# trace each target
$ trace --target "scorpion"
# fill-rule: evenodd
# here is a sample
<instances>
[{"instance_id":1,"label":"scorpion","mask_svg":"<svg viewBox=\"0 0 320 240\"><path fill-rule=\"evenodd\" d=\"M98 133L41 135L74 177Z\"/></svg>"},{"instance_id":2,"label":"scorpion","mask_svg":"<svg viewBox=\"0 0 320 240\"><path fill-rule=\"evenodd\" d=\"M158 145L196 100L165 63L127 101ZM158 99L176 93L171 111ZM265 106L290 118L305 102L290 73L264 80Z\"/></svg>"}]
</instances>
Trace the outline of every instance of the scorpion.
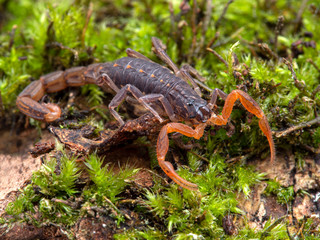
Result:
<instances>
[{"instance_id":1,"label":"scorpion","mask_svg":"<svg viewBox=\"0 0 320 240\"><path fill-rule=\"evenodd\" d=\"M62 71L57 71L41 76L39 80L33 81L18 95L16 103L21 112L34 119L48 123L57 120L61 115L61 110L58 104L39 102L45 94L59 91L69 87L81 86L87 84L95 84L103 88L110 88L116 93L108 106L110 112L121 125L125 123L115 109L125 100L129 97L134 98L153 114L160 123L164 122L163 117L168 117L170 121L162 127L158 136L156 149L159 165L169 178L182 187L191 190L197 191L199 186L182 178L176 173L172 164L165 160L169 147L169 141L168 134L173 132L197 139L202 138L206 125L226 125L235 103L239 99L244 108L259 118L259 127L267 138L270 147L271 163L275 158L275 148L270 127L267 118L255 100L245 92L237 89L228 94L217 88L213 90L209 101L202 99L199 84L194 78L199 78L200 74L189 65L184 65L179 69L173 62L166 52L166 47L159 39L152 37L153 52L169 66L165 67L154 62L140 53L129 48L126 50L127 56L111 62L92 64L86 67L75 67ZM215 114L213 110L218 96L225 101L221 115Z\"/></svg>"}]
</instances>

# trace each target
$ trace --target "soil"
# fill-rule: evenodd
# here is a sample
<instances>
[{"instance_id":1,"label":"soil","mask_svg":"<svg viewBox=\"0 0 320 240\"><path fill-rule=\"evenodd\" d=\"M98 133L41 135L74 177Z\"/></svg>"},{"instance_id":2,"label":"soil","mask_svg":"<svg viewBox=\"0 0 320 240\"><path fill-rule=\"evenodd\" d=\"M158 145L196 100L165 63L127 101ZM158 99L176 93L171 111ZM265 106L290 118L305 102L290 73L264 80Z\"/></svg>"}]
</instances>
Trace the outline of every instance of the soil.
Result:
<instances>
[{"instance_id":1,"label":"soil","mask_svg":"<svg viewBox=\"0 0 320 240\"><path fill-rule=\"evenodd\" d=\"M4 130L0 132L0 183L1 181L0 190L0 216L8 202L14 199L16 191L23 186L25 182L29 180L31 176L33 171L37 169L41 166L41 162L40 158L34 158L29 154L29 150L32 148L34 143L39 139L39 135L35 129L29 129L24 131L19 134L16 134L9 130ZM47 141L52 137L49 133L44 131L42 137L43 141Z\"/></svg>"}]
</instances>

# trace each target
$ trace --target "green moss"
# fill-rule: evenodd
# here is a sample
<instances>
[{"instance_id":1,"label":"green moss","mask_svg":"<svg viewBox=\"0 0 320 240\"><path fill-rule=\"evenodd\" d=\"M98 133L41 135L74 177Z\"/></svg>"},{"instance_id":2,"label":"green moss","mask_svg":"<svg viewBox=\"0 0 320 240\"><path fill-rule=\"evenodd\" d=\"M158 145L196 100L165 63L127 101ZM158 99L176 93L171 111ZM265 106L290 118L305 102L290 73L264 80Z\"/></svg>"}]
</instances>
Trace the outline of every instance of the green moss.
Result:
<instances>
[{"instance_id":1,"label":"green moss","mask_svg":"<svg viewBox=\"0 0 320 240\"><path fill-rule=\"evenodd\" d=\"M73 159L69 160L66 156L63 156L58 165L56 160L52 159L43 164L40 170L34 173L31 180L31 184L24 188L16 200L8 205L6 209L7 214L11 215L18 219L26 219L34 224L38 225L40 219L36 219L33 215L37 209L41 214L41 218L44 222L45 220L60 224L71 225L75 222L79 215L78 211L65 203L78 192L75 188L75 183L78 179L79 175L79 169L77 168Z\"/></svg>"},{"instance_id":2,"label":"green moss","mask_svg":"<svg viewBox=\"0 0 320 240\"><path fill-rule=\"evenodd\" d=\"M317 128L316 128L313 135L312 134L314 145L315 143L318 147L320 143L320 127L319 127Z\"/></svg>"},{"instance_id":3,"label":"green moss","mask_svg":"<svg viewBox=\"0 0 320 240\"><path fill-rule=\"evenodd\" d=\"M187 178L199 185L200 193L183 189L181 193L176 184L172 185L167 189L159 191L157 186L154 187L154 191L147 190L145 195L146 199L145 203L148 210L152 212L154 216L159 218L166 226L165 235L173 233L176 238L183 239L192 239L192 236L201 236L205 239L215 238L225 236L222 227L222 219L227 213L242 214L242 212L237 206L236 196L242 191L248 195L251 187L262 179L263 175L256 173L251 169L247 169L243 168L239 165L232 167L224 162L224 159L216 155L210 158L210 163L206 171L201 173L196 176L192 176L183 169L178 169L178 174L183 177L187 175ZM145 236L152 238L158 236L158 232L145 229L146 231L134 230L124 235L138 237L143 231Z\"/></svg>"},{"instance_id":4,"label":"green moss","mask_svg":"<svg viewBox=\"0 0 320 240\"><path fill-rule=\"evenodd\" d=\"M121 193L128 184L125 180L131 177L138 171L134 169L125 168L120 170L118 174L114 174L113 169L107 166L102 167L103 161L99 159L97 155L94 154L89 156L87 161L85 163L88 169L89 174L91 179L95 185L87 191L86 191L85 195L89 200L94 194L97 199L99 199L103 201L103 197L107 197L109 199L113 202L116 202L118 199L117 195Z\"/></svg>"},{"instance_id":5,"label":"green moss","mask_svg":"<svg viewBox=\"0 0 320 240\"><path fill-rule=\"evenodd\" d=\"M28 185L27 187L23 189L23 190L17 199L13 202L9 203L6 209L6 212L10 215L18 215L22 213L27 211L34 212L34 207L33 203L39 200L39 197L35 195L32 185Z\"/></svg>"},{"instance_id":6,"label":"green moss","mask_svg":"<svg viewBox=\"0 0 320 240\"><path fill-rule=\"evenodd\" d=\"M80 192L78 184L81 182L79 168L76 164L75 159L69 159L66 155L62 155L61 159L57 160L53 158L45 162L39 171L34 172L30 184L25 187L14 202L7 204L6 213L14 218L10 218L5 222L13 222L19 219L24 219L29 221L36 225L41 225L41 221L46 221L67 226L72 226L84 210L94 203L97 206L102 206L109 205L114 209L120 213L113 203L115 203L120 199L118 196L128 184L129 178L136 173L137 170L126 168L119 172L119 174L114 174L112 170L106 166L102 168L102 160L93 154L89 156L85 164L89 168L82 171L88 171L93 184ZM118 220L124 220L121 214L113 217ZM37 209L42 215L35 217L33 215ZM81 212L82 206L84 208Z\"/></svg>"},{"instance_id":7,"label":"green moss","mask_svg":"<svg viewBox=\"0 0 320 240\"><path fill-rule=\"evenodd\" d=\"M295 193L293 187L294 186L285 187L281 186L280 183L275 180L270 180L266 183L268 183L267 187L265 190L265 192L267 195L274 194L277 196L277 201L282 204L288 204L292 201L293 201L295 197Z\"/></svg>"},{"instance_id":8,"label":"green moss","mask_svg":"<svg viewBox=\"0 0 320 240\"><path fill-rule=\"evenodd\" d=\"M59 161L58 165L56 159L51 159L43 165L41 170L35 174L33 176L32 180L34 184L41 188L41 192L46 195L51 196L58 196L61 194L71 196L78 192L75 188L75 182L79 175L79 170L76 165L75 159L70 159L65 156L63 156Z\"/></svg>"}]
</instances>

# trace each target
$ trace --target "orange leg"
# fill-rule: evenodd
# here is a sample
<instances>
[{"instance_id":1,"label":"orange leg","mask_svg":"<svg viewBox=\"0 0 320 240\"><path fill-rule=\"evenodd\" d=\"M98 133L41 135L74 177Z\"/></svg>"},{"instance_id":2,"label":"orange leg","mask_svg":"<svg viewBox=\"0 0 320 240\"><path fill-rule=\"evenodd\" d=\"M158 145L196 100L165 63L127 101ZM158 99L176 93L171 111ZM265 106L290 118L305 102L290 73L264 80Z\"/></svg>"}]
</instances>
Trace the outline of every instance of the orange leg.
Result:
<instances>
[{"instance_id":1,"label":"orange leg","mask_svg":"<svg viewBox=\"0 0 320 240\"><path fill-rule=\"evenodd\" d=\"M212 117L207 121L217 125L224 125L226 124L231 113L233 108L233 106L236 100L239 99L242 104L246 109L246 110L250 112L256 116L260 119L259 124L260 128L267 138L269 143L271 154L271 162L273 162L275 158L275 148L272 136L271 128L270 127L267 119L263 112L255 101L246 93L240 90L233 90L227 97L225 101L225 104L222 111L222 114L217 116L216 115L212 115Z\"/></svg>"},{"instance_id":2,"label":"orange leg","mask_svg":"<svg viewBox=\"0 0 320 240\"><path fill-rule=\"evenodd\" d=\"M184 124L180 123L168 123L162 128L158 137L157 146L157 158L160 166L167 175L175 182L182 187L191 190L197 191L198 187L197 185L187 181L179 176L174 170L173 165L169 162L165 161L165 157L169 147L169 143L168 134L174 132L178 132L186 136L191 137L198 139L203 135L206 124L204 123L198 124L194 130L192 128Z\"/></svg>"}]
</instances>

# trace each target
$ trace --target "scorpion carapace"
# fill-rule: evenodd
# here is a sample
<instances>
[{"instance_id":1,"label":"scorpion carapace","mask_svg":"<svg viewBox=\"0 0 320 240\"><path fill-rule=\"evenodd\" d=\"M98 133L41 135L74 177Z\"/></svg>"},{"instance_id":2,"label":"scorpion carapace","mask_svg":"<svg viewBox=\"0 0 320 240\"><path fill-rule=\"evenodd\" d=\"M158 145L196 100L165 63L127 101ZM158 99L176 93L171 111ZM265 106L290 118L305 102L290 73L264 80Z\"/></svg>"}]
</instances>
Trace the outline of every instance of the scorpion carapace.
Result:
<instances>
[{"instance_id":1,"label":"scorpion carapace","mask_svg":"<svg viewBox=\"0 0 320 240\"><path fill-rule=\"evenodd\" d=\"M87 84L96 84L104 88L108 87L114 90L116 94L108 106L111 113L122 126L124 123L121 117L115 110L129 94L135 98L161 122L164 115L168 116L171 121L162 127L157 140L157 156L160 166L171 179L184 188L191 190L198 190L198 186L183 179L176 173L171 163L164 160L169 147L168 133L175 132L198 139L202 136L207 125L226 125L235 101L239 99L245 108L260 119L259 125L268 140L271 152L271 161L275 160L275 149L270 127L266 117L256 102L246 93L240 90L234 90L229 95L218 89L214 89L209 103L201 98L201 92L198 86L203 84L192 77L196 77L201 80L201 76L192 67L185 65L179 69L165 52L165 47L159 39L151 38L155 53L173 70L153 62L143 55L131 49L127 49L128 56L112 62L93 64L86 67L76 67L63 71L54 72L43 76L26 87L18 97L16 103L19 109L28 116L41 121L48 122L56 121L61 115L61 109L55 104L37 102L47 93L60 91L70 86L81 86ZM225 102L221 115L216 115L212 110L219 95ZM192 126L177 122L184 121ZM191 87L188 82L194 87Z\"/></svg>"}]
</instances>

